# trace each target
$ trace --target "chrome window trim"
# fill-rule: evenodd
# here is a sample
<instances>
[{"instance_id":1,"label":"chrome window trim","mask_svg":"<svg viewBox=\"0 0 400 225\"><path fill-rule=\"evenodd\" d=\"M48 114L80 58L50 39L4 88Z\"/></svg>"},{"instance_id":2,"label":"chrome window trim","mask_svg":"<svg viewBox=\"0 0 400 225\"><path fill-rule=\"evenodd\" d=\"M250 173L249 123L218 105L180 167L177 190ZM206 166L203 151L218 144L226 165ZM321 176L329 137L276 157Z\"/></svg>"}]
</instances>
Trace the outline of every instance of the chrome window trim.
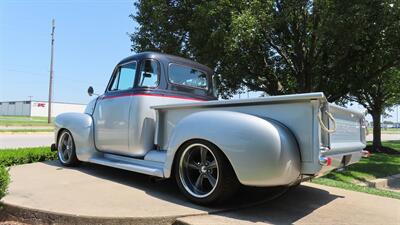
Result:
<instances>
[{"instance_id":1,"label":"chrome window trim","mask_svg":"<svg viewBox=\"0 0 400 225\"><path fill-rule=\"evenodd\" d=\"M105 94L106 93L115 93L123 91L131 90L135 87L138 70L138 68L137 70L138 64L137 60L133 60L122 64L118 64L114 69L112 73L112 75L107 86ZM135 75L132 88L127 89L123 90L110 90L111 87L114 81L114 79L116 75L116 73L120 67L132 63L136 63L136 68Z\"/></svg>"}]
</instances>

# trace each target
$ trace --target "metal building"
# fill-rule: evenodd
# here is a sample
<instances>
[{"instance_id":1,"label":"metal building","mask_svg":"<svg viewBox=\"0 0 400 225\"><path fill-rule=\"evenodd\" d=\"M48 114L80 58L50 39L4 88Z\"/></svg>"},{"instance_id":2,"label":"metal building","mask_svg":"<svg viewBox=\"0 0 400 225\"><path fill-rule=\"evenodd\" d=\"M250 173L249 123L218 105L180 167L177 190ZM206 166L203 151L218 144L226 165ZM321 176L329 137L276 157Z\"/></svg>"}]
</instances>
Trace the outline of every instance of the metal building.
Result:
<instances>
[{"instance_id":1,"label":"metal building","mask_svg":"<svg viewBox=\"0 0 400 225\"><path fill-rule=\"evenodd\" d=\"M44 101L37 101L31 100L33 101L6 101L0 102L0 116L30 116L47 117L48 113L48 102ZM71 103L57 102L52 102L52 118L62 113L67 112L84 112L86 105L84 104Z\"/></svg>"}]
</instances>

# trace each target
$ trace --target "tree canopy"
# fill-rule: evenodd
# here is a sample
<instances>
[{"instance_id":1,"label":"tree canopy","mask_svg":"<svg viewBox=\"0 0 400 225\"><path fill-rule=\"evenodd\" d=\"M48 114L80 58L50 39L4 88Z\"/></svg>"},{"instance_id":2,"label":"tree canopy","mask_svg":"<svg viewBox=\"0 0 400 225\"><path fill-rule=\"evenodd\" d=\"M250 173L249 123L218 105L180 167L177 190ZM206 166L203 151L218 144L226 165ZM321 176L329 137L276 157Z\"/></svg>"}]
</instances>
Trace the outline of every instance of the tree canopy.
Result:
<instances>
[{"instance_id":1,"label":"tree canopy","mask_svg":"<svg viewBox=\"0 0 400 225\"><path fill-rule=\"evenodd\" d=\"M244 87L254 91L262 91L271 95L317 91L324 91L330 101L337 101L352 91L363 87L363 81L374 78L391 67L399 65L400 47L400 10L399 1L366 1L362 0L348 1L277 0L233 1L229 0L215 1L187 0L164 1L148 0L136 2L137 14L131 16L140 26L131 36L133 51L141 51L154 50L188 57L214 68L217 74L221 74L221 92L226 98Z\"/></svg>"}]
</instances>

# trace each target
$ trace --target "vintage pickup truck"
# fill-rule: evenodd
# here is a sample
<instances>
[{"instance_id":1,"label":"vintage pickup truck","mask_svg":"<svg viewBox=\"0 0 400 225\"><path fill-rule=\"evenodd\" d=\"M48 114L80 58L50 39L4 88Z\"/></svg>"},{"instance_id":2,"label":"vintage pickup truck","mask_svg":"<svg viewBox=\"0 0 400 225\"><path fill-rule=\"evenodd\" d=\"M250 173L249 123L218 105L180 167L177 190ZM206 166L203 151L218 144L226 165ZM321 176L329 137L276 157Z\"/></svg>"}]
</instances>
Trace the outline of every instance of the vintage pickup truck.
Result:
<instances>
[{"instance_id":1,"label":"vintage pickup truck","mask_svg":"<svg viewBox=\"0 0 400 225\"><path fill-rule=\"evenodd\" d=\"M181 192L190 200L199 204L209 204L222 201L232 196L240 185L263 187L297 185L302 181L319 175L333 169L349 165L358 161L364 153L366 128L363 114L328 103L323 93L312 93L233 100L217 100L213 78L213 72L210 68L190 60L170 55L151 52L144 52L124 59L117 64L104 93L98 96L89 103L84 113L64 113L55 118L55 143L51 148L58 151L59 161L66 166L76 166L81 161L89 162L145 174L162 178L174 178ZM91 96L94 90L90 86L88 91Z\"/></svg>"}]
</instances>

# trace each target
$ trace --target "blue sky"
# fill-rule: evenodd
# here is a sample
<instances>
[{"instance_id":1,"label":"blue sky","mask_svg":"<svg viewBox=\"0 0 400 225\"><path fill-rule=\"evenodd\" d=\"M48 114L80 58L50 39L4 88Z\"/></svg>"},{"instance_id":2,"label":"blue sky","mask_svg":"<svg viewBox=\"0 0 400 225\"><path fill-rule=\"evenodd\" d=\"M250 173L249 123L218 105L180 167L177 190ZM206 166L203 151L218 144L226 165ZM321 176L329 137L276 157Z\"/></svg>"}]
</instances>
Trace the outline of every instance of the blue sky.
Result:
<instances>
[{"instance_id":1,"label":"blue sky","mask_svg":"<svg viewBox=\"0 0 400 225\"><path fill-rule=\"evenodd\" d=\"M99 92L103 91L115 64L123 58L131 54L130 47L131 43L126 32L133 32L136 25L129 16L134 10L133 0L101 1L80 1L76 0L66 1L33 1L29 0L19 1L1 0L0 5L0 100L25 100L32 96L36 100L47 100L48 96L51 21L54 17L56 21L55 41L54 88L54 100L59 101L87 103L90 99L85 92L90 84Z\"/></svg>"},{"instance_id":2,"label":"blue sky","mask_svg":"<svg viewBox=\"0 0 400 225\"><path fill-rule=\"evenodd\" d=\"M67 102L86 103L91 99L86 93L88 86L93 86L96 92L102 93L116 63L123 58L133 54L130 50L131 43L127 33L134 31L137 24L128 16L136 11L132 0L61 0L57 1L43 0L0 0L0 101L11 100L28 100L30 95L35 100L47 100L48 96L51 20L56 19L55 42L54 89L54 100ZM387 120L397 121L397 110L395 110ZM351 108L363 110L359 105L355 104Z\"/></svg>"}]
</instances>

